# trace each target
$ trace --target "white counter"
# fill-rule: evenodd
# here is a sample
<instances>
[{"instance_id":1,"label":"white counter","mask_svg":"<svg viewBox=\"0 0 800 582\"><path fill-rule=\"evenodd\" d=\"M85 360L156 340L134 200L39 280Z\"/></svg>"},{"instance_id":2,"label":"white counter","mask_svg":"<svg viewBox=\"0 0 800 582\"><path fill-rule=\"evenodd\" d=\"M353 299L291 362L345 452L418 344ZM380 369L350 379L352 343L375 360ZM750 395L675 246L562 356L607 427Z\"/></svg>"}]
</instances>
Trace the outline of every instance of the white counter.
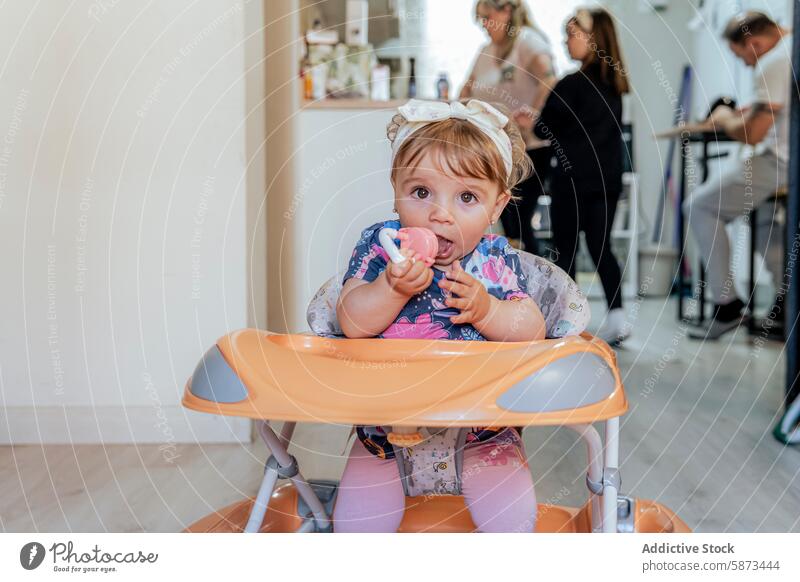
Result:
<instances>
[{"instance_id":1,"label":"white counter","mask_svg":"<svg viewBox=\"0 0 800 582\"><path fill-rule=\"evenodd\" d=\"M297 152L294 159L296 172L297 190L285 217L291 231L291 239L296 246L295 259L298 263L293 271L293 281L283 289L293 289L300 299L285 315L287 326L293 332L307 331L305 307L315 292L327 279L344 270L361 231L371 224L393 217L393 192L390 181L390 149L385 127L396 110L396 104L388 102L384 108L376 108L374 102L361 108L316 106L299 112Z\"/></svg>"}]
</instances>

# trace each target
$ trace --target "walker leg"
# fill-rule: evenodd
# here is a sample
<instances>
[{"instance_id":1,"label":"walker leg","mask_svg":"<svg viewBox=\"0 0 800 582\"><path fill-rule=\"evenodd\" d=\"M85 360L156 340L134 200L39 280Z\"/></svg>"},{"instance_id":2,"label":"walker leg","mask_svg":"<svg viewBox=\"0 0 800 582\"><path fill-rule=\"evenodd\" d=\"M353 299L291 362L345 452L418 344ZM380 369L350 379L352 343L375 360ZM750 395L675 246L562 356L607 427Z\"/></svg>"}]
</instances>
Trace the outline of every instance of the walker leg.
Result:
<instances>
[{"instance_id":1,"label":"walker leg","mask_svg":"<svg viewBox=\"0 0 800 582\"><path fill-rule=\"evenodd\" d=\"M603 533L617 533L617 503L620 484L619 468L619 417L606 420L603 478Z\"/></svg>"},{"instance_id":2,"label":"walker leg","mask_svg":"<svg viewBox=\"0 0 800 582\"><path fill-rule=\"evenodd\" d=\"M331 521L321 501L302 475L299 471L296 476L291 478L291 480L298 491L298 493L308 505L311 510L317 525L318 531L327 531L331 529L332 525Z\"/></svg>"},{"instance_id":3,"label":"walker leg","mask_svg":"<svg viewBox=\"0 0 800 582\"><path fill-rule=\"evenodd\" d=\"M256 533L259 531L265 515L270 498L273 492L279 476L277 472L274 468L267 466L247 523L243 533ZM284 443L288 444L290 438L294 427L294 423L285 423L282 429L281 438L286 434L286 440L281 439L278 442L285 452ZM257 421L257 426L262 437L266 441L264 437L265 430L271 432L267 421Z\"/></svg>"},{"instance_id":4,"label":"walker leg","mask_svg":"<svg viewBox=\"0 0 800 582\"><path fill-rule=\"evenodd\" d=\"M602 440L597 430L590 424L581 424L579 425L568 425L568 427L578 433L587 446L588 463L586 483L589 490L592 512L592 532L602 532L603 514L600 497L603 485Z\"/></svg>"},{"instance_id":5,"label":"walker leg","mask_svg":"<svg viewBox=\"0 0 800 582\"><path fill-rule=\"evenodd\" d=\"M278 474L274 469L268 468L265 473L245 529L243 533L256 533L259 531L265 515L270 498L273 492L278 479Z\"/></svg>"},{"instance_id":6,"label":"walker leg","mask_svg":"<svg viewBox=\"0 0 800 582\"><path fill-rule=\"evenodd\" d=\"M266 421L259 421L258 427L260 435L270 450L272 458L268 460L264 477L255 502L245 531L249 533L259 531L262 522L271 496L278 478L282 476L291 480L299 494L311 510L319 530L326 531L331 528L331 522L322 503L297 467L295 458L288 453L287 449L297 423L291 422L284 423L279 438Z\"/></svg>"},{"instance_id":7,"label":"walker leg","mask_svg":"<svg viewBox=\"0 0 800 582\"><path fill-rule=\"evenodd\" d=\"M314 520L305 520L302 524L294 533L313 533L315 530Z\"/></svg>"},{"instance_id":8,"label":"walker leg","mask_svg":"<svg viewBox=\"0 0 800 582\"><path fill-rule=\"evenodd\" d=\"M294 431L296 426L296 422L285 422L282 427L280 436L279 437L280 441L284 448L288 448L290 442ZM262 439L264 438L262 433Z\"/></svg>"},{"instance_id":9,"label":"walker leg","mask_svg":"<svg viewBox=\"0 0 800 582\"><path fill-rule=\"evenodd\" d=\"M618 492L613 485L605 485L602 497L603 513L603 533L617 533L617 516L618 508L617 504L618 496Z\"/></svg>"}]
</instances>

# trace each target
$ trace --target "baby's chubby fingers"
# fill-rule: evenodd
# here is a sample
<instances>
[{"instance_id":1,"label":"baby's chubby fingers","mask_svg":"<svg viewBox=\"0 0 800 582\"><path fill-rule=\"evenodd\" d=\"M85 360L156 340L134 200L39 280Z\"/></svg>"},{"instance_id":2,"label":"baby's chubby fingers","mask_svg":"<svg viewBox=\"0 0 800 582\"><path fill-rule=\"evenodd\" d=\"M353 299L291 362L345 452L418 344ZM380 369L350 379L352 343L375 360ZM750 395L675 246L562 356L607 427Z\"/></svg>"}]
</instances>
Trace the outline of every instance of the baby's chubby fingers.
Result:
<instances>
[{"instance_id":1,"label":"baby's chubby fingers","mask_svg":"<svg viewBox=\"0 0 800 582\"><path fill-rule=\"evenodd\" d=\"M417 288L418 292L428 288L433 280L433 270L429 268L425 268L423 272L414 280L413 285Z\"/></svg>"},{"instance_id":2,"label":"baby's chubby fingers","mask_svg":"<svg viewBox=\"0 0 800 582\"><path fill-rule=\"evenodd\" d=\"M457 282L446 279L442 279L438 283L439 287L456 295L462 297L466 296L470 294L472 290L472 286L467 284Z\"/></svg>"},{"instance_id":3,"label":"baby's chubby fingers","mask_svg":"<svg viewBox=\"0 0 800 582\"><path fill-rule=\"evenodd\" d=\"M407 278L402 281L401 286L406 290L409 295L415 295L422 292L429 287L433 277L432 273L423 272L418 277L411 279Z\"/></svg>"},{"instance_id":4,"label":"baby's chubby fingers","mask_svg":"<svg viewBox=\"0 0 800 582\"><path fill-rule=\"evenodd\" d=\"M464 270L459 261L453 261L452 268L446 275L447 279L461 283L466 285L470 285L478 281L470 275Z\"/></svg>"},{"instance_id":5,"label":"baby's chubby fingers","mask_svg":"<svg viewBox=\"0 0 800 582\"><path fill-rule=\"evenodd\" d=\"M426 268L425 264L418 259L419 255L408 249L401 249L400 251L406 260L400 263L391 263L390 268L394 268L397 270L393 272L393 276L400 278L415 277L421 270ZM400 273L395 276L394 273Z\"/></svg>"},{"instance_id":6,"label":"baby's chubby fingers","mask_svg":"<svg viewBox=\"0 0 800 582\"><path fill-rule=\"evenodd\" d=\"M445 304L449 307L455 308L461 311L467 310L471 304L471 300L467 298L462 298L450 297L445 299Z\"/></svg>"},{"instance_id":7,"label":"baby's chubby fingers","mask_svg":"<svg viewBox=\"0 0 800 582\"><path fill-rule=\"evenodd\" d=\"M413 255L408 249L401 250L407 260L397 264L393 264L387 267L387 276L391 287L396 291L404 295L409 297L422 291L429 286L433 278L433 270L422 261L414 260Z\"/></svg>"},{"instance_id":8,"label":"baby's chubby fingers","mask_svg":"<svg viewBox=\"0 0 800 582\"><path fill-rule=\"evenodd\" d=\"M415 264L410 260L406 260L400 263L391 263L389 266L389 270L393 278L397 279L404 278L409 272Z\"/></svg>"},{"instance_id":9,"label":"baby's chubby fingers","mask_svg":"<svg viewBox=\"0 0 800 582\"><path fill-rule=\"evenodd\" d=\"M451 323L456 324L465 324L473 322L473 314L469 311L462 311L460 314L452 316L450 318Z\"/></svg>"},{"instance_id":10,"label":"baby's chubby fingers","mask_svg":"<svg viewBox=\"0 0 800 582\"><path fill-rule=\"evenodd\" d=\"M415 262L404 277L404 280L410 282L419 280L427 276L429 271L430 271L432 275L432 270L428 267L422 262Z\"/></svg>"},{"instance_id":11,"label":"baby's chubby fingers","mask_svg":"<svg viewBox=\"0 0 800 582\"><path fill-rule=\"evenodd\" d=\"M411 266L405 278L410 280L415 279L427 271L433 271L430 267L426 266L424 262L420 261L415 261ZM411 262L410 260L405 262Z\"/></svg>"},{"instance_id":12,"label":"baby's chubby fingers","mask_svg":"<svg viewBox=\"0 0 800 582\"><path fill-rule=\"evenodd\" d=\"M458 315L456 316L452 316L450 319L451 323L456 325L468 323L463 315Z\"/></svg>"}]
</instances>

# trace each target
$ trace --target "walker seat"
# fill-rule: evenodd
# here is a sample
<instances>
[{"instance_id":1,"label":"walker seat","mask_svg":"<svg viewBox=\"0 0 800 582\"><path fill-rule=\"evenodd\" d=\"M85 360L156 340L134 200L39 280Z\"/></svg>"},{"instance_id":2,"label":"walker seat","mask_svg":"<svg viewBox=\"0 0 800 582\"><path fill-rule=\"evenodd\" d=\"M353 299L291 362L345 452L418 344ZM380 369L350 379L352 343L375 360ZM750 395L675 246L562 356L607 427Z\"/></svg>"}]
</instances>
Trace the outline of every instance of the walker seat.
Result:
<instances>
[{"instance_id":1,"label":"walker seat","mask_svg":"<svg viewBox=\"0 0 800 582\"><path fill-rule=\"evenodd\" d=\"M257 498L243 500L204 517L186 530L192 532L263 532L330 531L337 482L305 480L287 449L297 421L411 427L441 427L458 434L461 427L563 425L573 428L586 442L589 458L586 482L591 497L581 509L540 504L536 531L556 532L625 531L656 532L687 532L689 528L669 510L658 503L619 496L618 445L619 418L628 408L613 350L605 343L583 332L589 311L585 298L562 270L542 259L528 255L522 263L533 270L527 291L538 303L549 288L546 320L549 339L535 342L463 342L440 340L336 339L335 310L336 280L331 281L316 294L308 313L312 329L327 335L277 334L248 328L224 336L205 354L185 388L183 406L200 412L253 418L271 452ZM406 512L399 531L472 531L476 530L461 495L407 495ZM593 422L605 422L605 444L594 427ZM280 437L274 433L268 421L283 421ZM280 478L292 481L276 488Z\"/></svg>"}]
</instances>

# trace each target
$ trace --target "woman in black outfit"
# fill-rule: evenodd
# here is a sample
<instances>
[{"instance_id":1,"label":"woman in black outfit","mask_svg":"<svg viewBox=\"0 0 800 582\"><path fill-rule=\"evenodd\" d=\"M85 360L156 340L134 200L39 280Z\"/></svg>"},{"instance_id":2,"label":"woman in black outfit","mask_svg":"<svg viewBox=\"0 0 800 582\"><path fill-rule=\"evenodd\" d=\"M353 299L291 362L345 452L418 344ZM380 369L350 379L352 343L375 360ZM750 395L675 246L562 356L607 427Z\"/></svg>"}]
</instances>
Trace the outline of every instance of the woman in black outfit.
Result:
<instances>
[{"instance_id":1,"label":"woman in black outfit","mask_svg":"<svg viewBox=\"0 0 800 582\"><path fill-rule=\"evenodd\" d=\"M575 257L581 230L585 233L587 245L600 277L608 305L609 313L598 335L610 343L619 343L631 333L622 306L620 269L611 247L611 231L622 186L623 157L622 126L622 95L628 91L628 83L611 16L603 9L578 11L567 23L567 47L572 58L582 62L580 70L561 79L552 90L538 119L528 121L536 135L551 142L551 151L556 163L550 172L552 197L551 218L557 264L575 278ZM516 119L523 126L526 120Z\"/></svg>"}]
</instances>

